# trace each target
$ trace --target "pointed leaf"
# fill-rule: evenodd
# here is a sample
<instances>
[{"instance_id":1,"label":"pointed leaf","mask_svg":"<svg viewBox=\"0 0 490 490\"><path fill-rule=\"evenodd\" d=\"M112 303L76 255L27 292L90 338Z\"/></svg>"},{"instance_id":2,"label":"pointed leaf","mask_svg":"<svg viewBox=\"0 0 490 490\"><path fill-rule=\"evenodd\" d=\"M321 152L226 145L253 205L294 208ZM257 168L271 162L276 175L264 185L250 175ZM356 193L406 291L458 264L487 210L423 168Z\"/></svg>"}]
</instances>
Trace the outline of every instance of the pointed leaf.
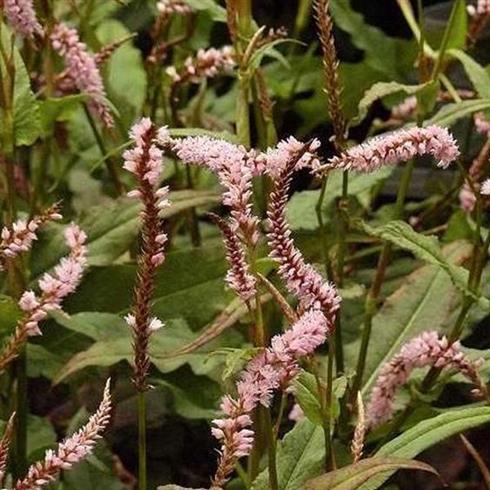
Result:
<instances>
[{"instance_id":1,"label":"pointed leaf","mask_svg":"<svg viewBox=\"0 0 490 490\"><path fill-rule=\"evenodd\" d=\"M408 459L389 457L376 457L363 460L357 463L326 474L309 481L303 486L304 490L357 490L361 485L380 473L384 473L388 471L393 472L400 469L404 469L417 470L429 472L437 475L437 471L428 464Z\"/></svg>"}]
</instances>

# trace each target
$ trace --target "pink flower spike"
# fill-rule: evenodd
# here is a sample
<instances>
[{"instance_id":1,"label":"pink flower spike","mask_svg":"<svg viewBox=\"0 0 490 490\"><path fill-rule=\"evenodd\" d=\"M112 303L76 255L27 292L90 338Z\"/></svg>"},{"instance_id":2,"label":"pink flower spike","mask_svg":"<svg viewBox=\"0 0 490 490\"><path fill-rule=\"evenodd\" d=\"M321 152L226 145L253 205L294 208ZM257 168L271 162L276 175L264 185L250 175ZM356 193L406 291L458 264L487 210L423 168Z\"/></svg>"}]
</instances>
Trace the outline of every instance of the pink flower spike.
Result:
<instances>
[{"instance_id":1,"label":"pink flower spike","mask_svg":"<svg viewBox=\"0 0 490 490\"><path fill-rule=\"evenodd\" d=\"M101 75L98 68L94 57L89 53L86 44L80 41L77 31L61 23L55 25L51 35L51 40L53 48L59 55L63 57L68 67L69 76L74 82L80 92L88 94L90 98L89 107L92 112L99 117L105 126L110 128L115 124L109 107L105 101L106 95Z\"/></svg>"},{"instance_id":2,"label":"pink flower spike","mask_svg":"<svg viewBox=\"0 0 490 490\"><path fill-rule=\"evenodd\" d=\"M490 179L486 179L482 184L481 187L481 191L480 189L481 194L486 196L490 195Z\"/></svg>"},{"instance_id":3,"label":"pink flower spike","mask_svg":"<svg viewBox=\"0 0 490 490\"><path fill-rule=\"evenodd\" d=\"M459 342L450 345L446 337L440 338L436 331L423 333L402 346L400 352L390 361L382 366L375 384L371 392L370 399L366 412L368 427L375 427L386 421L390 420L394 411L395 397L398 389L408 381L411 373L416 368L431 367L442 368L451 367L459 371L476 386L476 394L486 395L486 387L479 375L478 370L479 363L470 361L461 351Z\"/></svg>"},{"instance_id":4,"label":"pink flower spike","mask_svg":"<svg viewBox=\"0 0 490 490\"><path fill-rule=\"evenodd\" d=\"M407 130L403 129L375 137L365 143L354 147L341 154L330 159L327 165L320 166L319 170L340 169L364 172L372 172L385 165L395 165L409 160L418 155L431 154L438 162L438 167L447 168L459 155L459 149L454 139L447 129L436 126L430 126L426 128L417 127Z\"/></svg>"},{"instance_id":5,"label":"pink flower spike","mask_svg":"<svg viewBox=\"0 0 490 490\"><path fill-rule=\"evenodd\" d=\"M101 434L107 427L109 423L112 406L110 391L110 380L108 380L105 386L102 400L97 411L90 418L87 424L77 432L60 443L55 451L51 450L46 451L44 460L33 464L29 469L26 477L16 482L13 487L14 490L37 490L47 485L56 480L59 475L61 470L69 470L76 463L82 460L87 456L92 453L97 440L101 438Z\"/></svg>"},{"instance_id":6,"label":"pink flower spike","mask_svg":"<svg viewBox=\"0 0 490 490\"><path fill-rule=\"evenodd\" d=\"M43 30L37 18L32 0L3 0L3 10L8 21L13 30L19 35L23 37L32 39L36 35L42 35Z\"/></svg>"}]
</instances>

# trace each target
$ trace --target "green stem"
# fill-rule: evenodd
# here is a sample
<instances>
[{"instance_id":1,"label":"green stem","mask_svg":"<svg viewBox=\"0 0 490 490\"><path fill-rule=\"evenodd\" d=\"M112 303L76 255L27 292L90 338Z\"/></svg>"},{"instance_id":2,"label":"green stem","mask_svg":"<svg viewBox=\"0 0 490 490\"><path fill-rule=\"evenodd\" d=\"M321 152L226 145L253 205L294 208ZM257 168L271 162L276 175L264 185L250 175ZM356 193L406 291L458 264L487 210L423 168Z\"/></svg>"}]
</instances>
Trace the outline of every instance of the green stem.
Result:
<instances>
[{"instance_id":1,"label":"green stem","mask_svg":"<svg viewBox=\"0 0 490 490\"><path fill-rule=\"evenodd\" d=\"M354 402L358 392L362 385L372 328L372 320L377 311L377 305L379 296L391 255L392 245L386 242L383 246L379 259L374 279L370 289L367 294L365 303L364 324L357 364L355 377L351 393L351 402ZM401 178L395 206L395 214L398 219L402 216L403 208L407 195L413 172L414 165L413 161L409 161L405 167Z\"/></svg>"},{"instance_id":2,"label":"green stem","mask_svg":"<svg viewBox=\"0 0 490 490\"><path fill-rule=\"evenodd\" d=\"M264 415L266 434L267 438L268 456L269 482L269 490L279 490L277 471L276 452L276 441L275 436L274 427L271 416L270 409L264 407L260 407Z\"/></svg>"},{"instance_id":3,"label":"green stem","mask_svg":"<svg viewBox=\"0 0 490 490\"><path fill-rule=\"evenodd\" d=\"M28 407L27 374L27 354L25 346L23 350L19 356L14 365L16 380L16 405L15 409L16 413L15 456L13 471L14 478L19 478L26 474L28 466L27 457L27 427Z\"/></svg>"},{"instance_id":4,"label":"green stem","mask_svg":"<svg viewBox=\"0 0 490 490\"><path fill-rule=\"evenodd\" d=\"M147 490L147 478L146 455L146 393L143 391L139 391L138 394L138 490Z\"/></svg>"},{"instance_id":5,"label":"green stem","mask_svg":"<svg viewBox=\"0 0 490 490\"><path fill-rule=\"evenodd\" d=\"M103 139L91 114L86 104L83 104L84 110L88 121L91 128L97 144L102 155L102 157L106 157L109 153L106 147ZM114 185L114 186L119 196L125 194L125 189L119 177L117 167L112 158L106 158L105 163Z\"/></svg>"}]
</instances>

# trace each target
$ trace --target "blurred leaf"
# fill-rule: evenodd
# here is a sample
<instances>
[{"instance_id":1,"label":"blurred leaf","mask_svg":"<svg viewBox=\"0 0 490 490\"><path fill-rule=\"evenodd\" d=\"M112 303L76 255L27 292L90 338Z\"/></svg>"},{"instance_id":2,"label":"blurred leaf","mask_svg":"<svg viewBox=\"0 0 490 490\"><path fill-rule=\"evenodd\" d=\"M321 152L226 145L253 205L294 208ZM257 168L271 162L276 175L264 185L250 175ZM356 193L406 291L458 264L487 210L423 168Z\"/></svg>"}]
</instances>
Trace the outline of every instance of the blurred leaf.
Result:
<instances>
[{"instance_id":1,"label":"blurred leaf","mask_svg":"<svg viewBox=\"0 0 490 490\"><path fill-rule=\"evenodd\" d=\"M189 5L196 10L201 11L207 11L211 16L213 21L220 22L227 22L226 10L213 0L185 0Z\"/></svg>"},{"instance_id":2,"label":"blurred leaf","mask_svg":"<svg viewBox=\"0 0 490 490\"><path fill-rule=\"evenodd\" d=\"M353 124L357 124L363 120L367 114L370 107L376 100L381 99L387 96L402 92L408 95L416 95L422 92L430 91L434 85L438 87L438 82L428 82L417 85L407 85L395 82L378 82L368 89L359 103L359 109L358 114L353 121Z\"/></svg>"},{"instance_id":3,"label":"blurred leaf","mask_svg":"<svg viewBox=\"0 0 490 490\"><path fill-rule=\"evenodd\" d=\"M55 121L63 121L70 118L79 105L87 101L88 97L86 94L74 94L56 98L49 98L39 101L40 115L40 120L42 127L42 131L44 136L52 134L54 130Z\"/></svg>"},{"instance_id":4,"label":"blurred leaf","mask_svg":"<svg viewBox=\"0 0 490 490\"><path fill-rule=\"evenodd\" d=\"M446 27L446 31L444 35L447 39L447 44L445 47L445 51L452 49L464 48L466 44L468 22L468 18L465 0L455 0L449 21ZM443 57L446 53L442 53Z\"/></svg>"},{"instance_id":5,"label":"blurred leaf","mask_svg":"<svg viewBox=\"0 0 490 490\"><path fill-rule=\"evenodd\" d=\"M27 449L29 462L34 462L43 458L45 450L51 448L55 445L57 437L55 432L49 421L44 418L29 414L27 422L27 429L29 436L27 441L28 445Z\"/></svg>"},{"instance_id":6,"label":"blurred leaf","mask_svg":"<svg viewBox=\"0 0 490 490\"><path fill-rule=\"evenodd\" d=\"M22 313L16 301L11 297L6 295L0 294L0 338L4 336L9 335L13 330L17 322L21 318Z\"/></svg>"},{"instance_id":7,"label":"blurred leaf","mask_svg":"<svg viewBox=\"0 0 490 490\"><path fill-rule=\"evenodd\" d=\"M28 377L33 378L42 376L48 379L53 379L62 367L65 361L56 353L49 351L41 345L30 342L27 345L27 371Z\"/></svg>"},{"instance_id":8,"label":"blurred leaf","mask_svg":"<svg viewBox=\"0 0 490 490\"><path fill-rule=\"evenodd\" d=\"M363 392L368 393L376 379L382 365L389 361L400 349L403 344L427 329L442 331L452 322L453 316L460 302L460 294L448 279L445 271L436 266L428 265L418 269L404 279L401 287L385 300L382 307L374 317L371 338L365 370ZM460 264L470 257L472 246L465 242L454 242L443 249L445 256L451 263ZM359 349L359 339L346 347L346 360L349 366L355 366Z\"/></svg>"},{"instance_id":9,"label":"blurred leaf","mask_svg":"<svg viewBox=\"0 0 490 490\"><path fill-rule=\"evenodd\" d=\"M448 51L448 54L461 62L474 88L482 99L490 99L490 74L486 71L484 67L463 51L458 49L453 49Z\"/></svg>"},{"instance_id":10,"label":"blurred leaf","mask_svg":"<svg viewBox=\"0 0 490 490\"><path fill-rule=\"evenodd\" d=\"M131 125L139 114L145 99L147 82L141 51L134 46L132 42L126 42L114 52L104 68L107 91L110 98L115 104L122 117L126 126ZM130 33L124 25L113 19L103 21L96 30L97 37L101 43L106 44L125 38Z\"/></svg>"},{"instance_id":11,"label":"blurred leaf","mask_svg":"<svg viewBox=\"0 0 490 490\"><path fill-rule=\"evenodd\" d=\"M476 299L482 307L490 308L490 301L486 298L480 297L470 290L468 286L469 271L466 269L448 262L443 255L438 238L432 235L423 235L415 231L409 224L402 221L392 221L382 226L374 228L363 222L358 219L359 228L371 236L377 237L387 241L398 247L409 251L422 260L431 264L436 265L443 269L449 276L456 287L466 295Z\"/></svg>"},{"instance_id":12,"label":"blurred leaf","mask_svg":"<svg viewBox=\"0 0 490 490\"><path fill-rule=\"evenodd\" d=\"M304 486L304 490L357 490L361 485L380 473L393 472L402 469L407 469L425 471L438 475L437 471L431 466L425 463L408 459L397 458L393 457L374 457L359 461L359 462L328 473L307 482Z\"/></svg>"},{"instance_id":13,"label":"blurred leaf","mask_svg":"<svg viewBox=\"0 0 490 490\"><path fill-rule=\"evenodd\" d=\"M476 100L464 100L460 102L448 104L444 105L436 114L429 119L425 121L423 125L426 127L432 125L438 125L444 127L449 127L459 120L476 112L482 111L490 108L490 99L478 99Z\"/></svg>"},{"instance_id":14,"label":"blurred leaf","mask_svg":"<svg viewBox=\"0 0 490 490\"><path fill-rule=\"evenodd\" d=\"M331 12L335 23L343 30L350 34L352 43L358 48L365 52L366 62L371 66L380 72L388 75L391 79L398 80L411 70L416 56L417 50L415 41L408 41L388 36L378 28L370 25L366 22L361 14L352 9L349 0L333 0L330 4Z\"/></svg>"},{"instance_id":15,"label":"blurred leaf","mask_svg":"<svg viewBox=\"0 0 490 490\"><path fill-rule=\"evenodd\" d=\"M311 478L320 474L323 468L325 453L325 445L323 429L307 420L304 420L297 423L291 431L287 433L278 446L277 459L277 466L279 490L298 490L304 488L304 483ZM268 469L261 472L252 485L252 490L269 490L269 482Z\"/></svg>"},{"instance_id":16,"label":"blurred leaf","mask_svg":"<svg viewBox=\"0 0 490 490\"><path fill-rule=\"evenodd\" d=\"M490 407L478 407L451 411L423 421L419 423L383 446L378 450L375 456L383 456L407 458L412 458L430 447L447 438L464 431L490 422ZM380 476L361 486L359 490L375 490L391 476L393 472L389 472Z\"/></svg>"},{"instance_id":17,"label":"blurred leaf","mask_svg":"<svg viewBox=\"0 0 490 490\"><path fill-rule=\"evenodd\" d=\"M8 56L11 53L10 46L13 50L13 58L15 70L14 81L13 106L13 143L15 146L30 145L40 136L41 131L41 127L38 102L35 97L30 85L30 79L22 58L15 44L11 42L9 31L6 25L2 23L1 28L1 42ZM3 109L0 108L0 135L6 131L5 123L6 119ZM0 71L2 78L7 78L7 68L2 57L0 57Z\"/></svg>"}]
</instances>

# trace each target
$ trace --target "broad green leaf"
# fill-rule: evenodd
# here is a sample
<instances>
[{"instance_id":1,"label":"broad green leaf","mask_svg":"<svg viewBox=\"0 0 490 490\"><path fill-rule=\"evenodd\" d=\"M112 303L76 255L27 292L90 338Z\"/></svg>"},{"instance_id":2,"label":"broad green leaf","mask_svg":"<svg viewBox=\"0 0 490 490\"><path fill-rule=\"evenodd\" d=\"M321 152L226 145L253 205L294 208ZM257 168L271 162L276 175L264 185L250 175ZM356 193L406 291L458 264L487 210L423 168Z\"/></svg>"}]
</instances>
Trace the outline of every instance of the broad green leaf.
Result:
<instances>
[{"instance_id":1,"label":"broad green leaf","mask_svg":"<svg viewBox=\"0 0 490 490\"><path fill-rule=\"evenodd\" d=\"M448 54L461 62L474 88L482 99L490 99L490 76L484 67L463 51L458 49L453 49L448 51Z\"/></svg>"},{"instance_id":2,"label":"broad green leaf","mask_svg":"<svg viewBox=\"0 0 490 490\"><path fill-rule=\"evenodd\" d=\"M226 22L226 10L216 2L213 0L185 0L190 6L199 11L205 11L209 13L212 19L217 22Z\"/></svg>"},{"instance_id":3,"label":"broad green leaf","mask_svg":"<svg viewBox=\"0 0 490 490\"><path fill-rule=\"evenodd\" d=\"M378 450L375 456L383 456L407 458L412 458L430 447L447 438L470 429L490 422L490 407L473 407L448 412L421 422L386 444ZM360 490L375 490L387 480L393 472L390 472L382 476L375 478L361 487Z\"/></svg>"},{"instance_id":4,"label":"broad green leaf","mask_svg":"<svg viewBox=\"0 0 490 490\"><path fill-rule=\"evenodd\" d=\"M421 267L407 277L400 288L385 300L379 312L374 316L363 385L363 393L369 392L375 380L382 365L390 360L400 349L403 344L427 329L443 331L451 325L458 308L461 295L448 279L445 271L436 266L429 265ZM451 263L460 264L469 258L471 253L471 245L464 242L455 242L444 248L444 254ZM359 340L346 347L346 356L348 364L354 369L357 358L359 347Z\"/></svg>"},{"instance_id":5,"label":"broad green leaf","mask_svg":"<svg viewBox=\"0 0 490 490\"><path fill-rule=\"evenodd\" d=\"M7 55L10 55L10 48L12 45L15 70L13 101L13 143L15 146L30 145L40 136L41 128L38 103L31 89L29 76L21 56L16 46L11 43L9 32L5 24L1 24L1 38L0 40ZM4 112L0 108L0 134L3 134L8 129L5 125L6 120ZM7 77L5 64L2 57L0 57L0 78L4 79Z\"/></svg>"},{"instance_id":6,"label":"broad green leaf","mask_svg":"<svg viewBox=\"0 0 490 490\"><path fill-rule=\"evenodd\" d=\"M465 100L461 102L444 105L434 116L424 122L424 126L437 125L445 127L449 127L459 120L472 114L490 108L490 99L486 98L487 99Z\"/></svg>"},{"instance_id":7,"label":"broad green leaf","mask_svg":"<svg viewBox=\"0 0 490 490\"><path fill-rule=\"evenodd\" d=\"M484 307L488 307L490 303L486 298L480 298L471 291L467 287L469 272L465 268L453 264L447 261L443 255L438 238L434 236L423 235L417 232L407 223L400 221L392 221L382 226L374 228L365 223L360 221L356 221L361 229L370 235L377 237L392 243L396 246L411 252L417 257L431 264L436 265L446 271L455 286L465 294L479 300L480 306Z\"/></svg>"},{"instance_id":8,"label":"broad green leaf","mask_svg":"<svg viewBox=\"0 0 490 490\"><path fill-rule=\"evenodd\" d=\"M395 82L378 82L371 87L368 91L367 90L359 103L359 110L357 115L353 122L355 124L363 120L367 114L370 107L376 100L385 98L384 97L402 92L408 95L415 95L430 89L435 85L438 86L437 82L429 82L417 85L408 85Z\"/></svg>"},{"instance_id":9,"label":"broad green leaf","mask_svg":"<svg viewBox=\"0 0 490 490\"><path fill-rule=\"evenodd\" d=\"M140 208L140 203L135 200L123 198L107 204L91 207L78 221L79 225L88 235L87 243L89 264L96 266L108 265L112 263L127 251L139 233L140 220L139 216ZM34 250L32 273L35 278L55 265L67 251L63 236L64 227L60 225L52 225L47 228L47 232ZM159 213L162 218L168 218L191 207L204 206L220 202L221 196L206 190L183 190L170 192L169 197L172 205Z\"/></svg>"},{"instance_id":10,"label":"broad green leaf","mask_svg":"<svg viewBox=\"0 0 490 490\"><path fill-rule=\"evenodd\" d=\"M74 94L58 98L48 98L39 102L40 120L43 134L46 135L52 134L54 127L54 123L57 121L63 121L69 119L72 114L81 103L85 102L88 98L86 94Z\"/></svg>"},{"instance_id":11,"label":"broad green leaf","mask_svg":"<svg viewBox=\"0 0 490 490\"><path fill-rule=\"evenodd\" d=\"M173 371L188 363L196 375L206 375L216 370L221 364L220 360L207 355L217 347L238 347L242 339L241 335L231 332L221 336L218 345L215 341L208 344L206 349L176 357L172 354L177 350L188 343L193 338L194 334L182 320L167 320L165 327L153 334L150 343L150 355L152 362L158 370L164 373ZM128 328L122 331L120 320L114 317L114 325L118 325L118 335L97 341L85 351L76 354L60 371L53 382L58 383L74 373L89 366L110 366L122 361L132 362L134 356L131 333Z\"/></svg>"},{"instance_id":12,"label":"broad green leaf","mask_svg":"<svg viewBox=\"0 0 490 490\"><path fill-rule=\"evenodd\" d=\"M130 125L138 115L145 99L147 82L141 53L130 40L118 48L104 67L107 91L110 98L116 105L126 125ZM97 37L101 43L106 44L123 39L128 36L129 32L123 24L113 19L106 19L96 30Z\"/></svg>"},{"instance_id":13,"label":"broad green leaf","mask_svg":"<svg viewBox=\"0 0 490 490\"><path fill-rule=\"evenodd\" d=\"M18 319L20 319L22 313L19 307L15 301L12 297L6 295L0 294L0 338L9 334L12 332Z\"/></svg>"},{"instance_id":14,"label":"broad green leaf","mask_svg":"<svg viewBox=\"0 0 490 490\"><path fill-rule=\"evenodd\" d=\"M462 48L466 45L466 40L468 23L468 19L465 0L456 0L453 6L449 22L447 25L444 37L447 37L447 43L445 46L441 46L445 52L441 54L443 57L448 49L455 49Z\"/></svg>"},{"instance_id":15,"label":"broad green leaf","mask_svg":"<svg viewBox=\"0 0 490 490\"><path fill-rule=\"evenodd\" d=\"M288 221L292 229L297 230L316 230L319 226L318 220L315 207L317 205L320 194L320 190L313 190L294 193L287 207L287 213ZM380 170L366 175L356 174L349 175L349 195L360 197L359 196L369 192L373 187L388 177L393 171L393 167L387 166L383 166ZM331 212L330 207L336 199L342 195L342 171L335 170L329 173L325 195L322 207L322 214L328 220L331 216Z\"/></svg>"},{"instance_id":16,"label":"broad green leaf","mask_svg":"<svg viewBox=\"0 0 490 490\"><path fill-rule=\"evenodd\" d=\"M293 429L287 433L278 448L277 459L277 465L279 490L297 490L302 489L305 482L321 473L324 464L325 446L323 429L307 420L303 420L295 425ZM268 470L265 470L257 477L252 486L252 490L269 490Z\"/></svg>"},{"instance_id":17,"label":"broad green leaf","mask_svg":"<svg viewBox=\"0 0 490 490\"><path fill-rule=\"evenodd\" d=\"M399 80L406 72L412 68L417 50L415 42L389 37L376 27L367 24L362 15L351 8L349 0L333 0L330 4L331 12L335 22L341 29L351 34L351 41L358 48L365 52L366 62L371 66L380 72L389 75L392 79Z\"/></svg>"},{"instance_id":18,"label":"broad green leaf","mask_svg":"<svg viewBox=\"0 0 490 490\"><path fill-rule=\"evenodd\" d=\"M389 471L393 472L402 469L426 471L437 475L437 471L428 464L413 460L391 457L374 457L359 461L358 463L350 465L323 475L307 482L304 486L304 490L357 490L359 486L368 481L373 477L380 474Z\"/></svg>"}]
</instances>

